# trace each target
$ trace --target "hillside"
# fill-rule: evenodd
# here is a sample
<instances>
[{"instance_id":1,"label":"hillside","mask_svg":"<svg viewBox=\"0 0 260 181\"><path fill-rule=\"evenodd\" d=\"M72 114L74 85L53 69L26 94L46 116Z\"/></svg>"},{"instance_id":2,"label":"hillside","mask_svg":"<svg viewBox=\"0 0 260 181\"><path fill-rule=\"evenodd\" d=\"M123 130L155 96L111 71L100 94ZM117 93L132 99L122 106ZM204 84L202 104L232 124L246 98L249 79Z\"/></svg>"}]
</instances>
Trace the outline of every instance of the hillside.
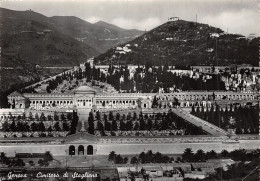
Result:
<instances>
[{"instance_id":1,"label":"hillside","mask_svg":"<svg viewBox=\"0 0 260 181\"><path fill-rule=\"evenodd\" d=\"M98 55L100 50L104 51L109 48L120 42L120 43L131 40L123 37L130 36L136 37L138 33L143 33L136 30L125 30L110 24L104 23L91 24L76 17L47 17L31 10L25 11L16 11L0 8L0 35L1 57L1 83L0 92L9 89L11 86L31 81L35 81L51 75L47 70L36 70L36 65L43 67L47 66L48 67L71 67L80 63L84 62L89 58ZM88 39L84 39L86 31ZM81 41L82 36L84 40ZM106 40L110 38L112 40Z\"/></svg>"},{"instance_id":2,"label":"hillside","mask_svg":"<svg viewBox=\"0 0 260 181\"><path fill-rule=\"evenodd\" d=\"M111 49L95 58L96 62L102 64L111 62L118 63L145 64L146 62L150 62L156 65L164 64L166 62L171 65L178 65L182 66L195 65L225 65L246 63L254 65L258 65L258 57L259 37L252 40L248 39L242 35L230 34L225 33L223 30L204 24L181 20L176 21L171 21L163 24L139 37L120 46Z\"/></svg>"},{"instance_id":3,"label":"hillside","mask_svg":"<svg viewBox=\"0 0 260 181\"><path fill-rule=\"evenodd\" d=\"M19 56L29 62L43 66L56 66L60 65L67 66L72 66L84 61L88 58L96 55L100 52L104 52L108 49L120 43L126 42L135 38L143 33L142 31L134 30L126 30L104 22L98 22L93 24L72 16L61 16L47 17L31 10L25 11L16 11L0 8L0 17L1 25L0 42L2 46L2 53L21 55Z\"/></svg>"},{"instance_id":4,"label":"hillside","mask_svg":"<svg viewBox=\"0 0 260 181\"><path fill-rule=\"evenodd\" d=\"M118 44L124 43L133 39L143 34L143 32L138 30L129 30L123 29L114 25L106 23L107 22L100 21L94 24L87 22L76 17L70 16L55 16L50 18L50 20L59 31L95 48L96 49L100 52L103 53L109 49L117 45Z\"/></svg>"},{"instance_id":5,"label":"hillside","mask_svg":"<svg viewBox=\"0 0 260 181\"><path fill-rule=\"evenodd\" d=\"M73 66L82 62L89 58L98 54L98 51L88 45L82 43L67 35L63 34L48 22L48 18L42 15L32 11L14 11L0 8L0 24L1 22L0 31L1 61L1 83L0 92L10 89L12 85L15 87L27 82L32 82L43 78L52 74L50 74L43 70L36 70L36 65L40 65L40 67L47 66Z\"/></svg>"},{"instance_id":6,"label":"hillside","mask_svg":"<svg viewBox=\"0 0 260 181\"><path fill-rule=\"evenodd\" d=\"M1 17L1 28L0 41L2 49L2 54L6 55L13 55L20 56L20 58L32 64L38 64L41 66L72 66L81 62L88 58L98 54L98 53L95 49L72 38L64 34L59 31L53 26L46 22L48 18L41 15L37 13L29 11L27 12L20 12L12 11L4 9L0 9ZM13 63L5 60L7 59L2 59L2 66L16 66L14 65L9 65Z\"/></svg>"}]
</instances>

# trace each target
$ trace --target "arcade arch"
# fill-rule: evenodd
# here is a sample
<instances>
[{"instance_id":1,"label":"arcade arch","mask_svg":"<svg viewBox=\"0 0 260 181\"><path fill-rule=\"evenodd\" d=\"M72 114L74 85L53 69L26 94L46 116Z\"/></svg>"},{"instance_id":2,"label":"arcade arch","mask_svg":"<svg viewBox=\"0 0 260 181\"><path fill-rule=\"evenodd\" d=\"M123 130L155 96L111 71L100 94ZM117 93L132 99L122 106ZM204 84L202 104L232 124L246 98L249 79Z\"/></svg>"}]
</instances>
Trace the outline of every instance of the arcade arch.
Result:
<instances>
[{"instance_id":1,"label":"arcade arch","mask_svg":"<svg viewBox=\"0 0 260 181\"><path fill-rule=\"evenodd\" d=\"M76 145L77 149L76 151L76 149L74 145L70 145L69 148L69 154L70 156L74 155L79 155L77 156L84 155L93 155L94 153L94 149L93 145L88 145L86 151L85 153L85 148L87 147L82 146L84 145L80 145L77 147ZM76 153L77 151L77 154Z\"/></svg>"},{"instance_id":2,"label":"arcade arch","mask_svg":"<svg viewBox=\"0 0 260 181\"><path fill-rule=\"evenodd\" d=\"M93 155L93 146L92 145L88 145L87 150L87 155Z\"/></svg>"},{"instance_id":3,"label":"arcade arch","mask_svg":"<svg viewBox=\"0 0 260 181\"><path fill-rule=\"evenodd\" d=\"M69 148L69 155L75 155L75 146L71 145Z\"/></svg>"},{"instance_id":4,"label":"arcade arch","mask_svg":"<svg viewBox=\"0 0 260 181\"><path fill-rule=\"evenodd\" d=\"M78 155L84 155L84 146L83 145L79 145L78 148Z\"/></svg>"}]
</instances>

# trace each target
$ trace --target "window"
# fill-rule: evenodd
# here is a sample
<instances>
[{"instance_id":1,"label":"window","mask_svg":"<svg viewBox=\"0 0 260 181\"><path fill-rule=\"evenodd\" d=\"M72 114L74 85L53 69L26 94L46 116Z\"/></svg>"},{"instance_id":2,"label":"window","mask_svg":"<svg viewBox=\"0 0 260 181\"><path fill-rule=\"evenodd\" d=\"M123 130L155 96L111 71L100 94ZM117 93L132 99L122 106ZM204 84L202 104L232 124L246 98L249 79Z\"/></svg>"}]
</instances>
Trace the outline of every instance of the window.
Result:
<instances>
[{"instance_id":1,"label":"window","mask_svg":"<svg viewBox=\"0 0 260 181\"><path fill-rule=\"evenodd\" d=\"M93 146L91 145L90 144L87 148L87 155L93 155Z\"/></svg>"}]
</instances>

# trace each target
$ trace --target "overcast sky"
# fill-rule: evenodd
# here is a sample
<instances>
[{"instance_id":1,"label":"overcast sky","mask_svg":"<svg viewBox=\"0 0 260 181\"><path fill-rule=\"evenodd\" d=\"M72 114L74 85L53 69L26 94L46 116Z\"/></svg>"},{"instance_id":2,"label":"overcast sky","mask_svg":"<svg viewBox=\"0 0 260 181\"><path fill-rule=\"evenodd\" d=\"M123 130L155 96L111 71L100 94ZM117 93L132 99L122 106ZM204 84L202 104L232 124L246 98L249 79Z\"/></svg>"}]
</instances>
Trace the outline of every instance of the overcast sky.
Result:
<instances>
[{"instance_id":1,"label":"overcast sky","mask_svg":"<svg viewBox=\"0 0 260 181\"><path fill-rule=\"evenodd\" d=\"M251 33L255 33L259 36L259 31L260 13L257 12L260 10L260 3L256 0L83 0L5 0L0 0L0 6L6 8L16 10L26 10L31 9L49 17L57 15L62 16L76 16L89 22L94 23L100 20L117 25L118 26L127 29L149 30L157 26L166 22L168 18L176 16L186 20L195 21L197 16L198 22L206 23L220 28L231 33L239 33L247 36Z\"/></svg>"}]
</instances>

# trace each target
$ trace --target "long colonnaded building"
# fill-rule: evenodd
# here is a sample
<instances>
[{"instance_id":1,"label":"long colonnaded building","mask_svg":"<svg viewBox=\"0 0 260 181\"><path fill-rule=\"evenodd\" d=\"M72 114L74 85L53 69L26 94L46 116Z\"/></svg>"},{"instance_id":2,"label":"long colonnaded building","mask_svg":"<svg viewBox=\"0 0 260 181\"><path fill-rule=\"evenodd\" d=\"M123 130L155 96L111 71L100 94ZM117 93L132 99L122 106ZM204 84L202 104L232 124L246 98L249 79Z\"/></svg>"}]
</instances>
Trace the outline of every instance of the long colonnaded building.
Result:
<instances>
[{"instance_id":1,"label":"long colonnaded building","mask_svg":"<svg viewBox=\"0 0 260 181\"><path fill-rule=\"evenodd\" d=\"M245 104L249 102L257 103L257 93L247 92L210 91L177 92L173 93L107 93L99 92L88 86L84 85L78 87L75 91L66 93L25 93L21 94L16 91L8 96L8 101L12 109L1 109L0 118L5 118L2 116L9 116L7 111L16 113L14 116L22 113L24 109L41 110L49 111L54 110L66 111L71 110L77 110L79 115L84 114L88 115L89 111L105 110L130 109L134 109L138 108L143 109L150 109L152 106L152 102L155 96L163 105L172 106L175 99L176 98L180 104L180 107L190 107L196 103L205 107L210 105L215 102L222 102L226 104L235 103Z\"/></svg>"},{"instance_id":2,"label":"long colonnaded building","mask_svg":"<svg viewBox=\"0 0 260 181\"><path fill-rule=\"evenodd\" d=\"M112 151L116 151L117 154L137 154L143 151L148 150L158 151L165 154L181 154L187 148L191 148L194 152L201 148L205 151L215 150L216 152L220 152L224 149L231 151L239 148L252 149L260 148L258 135L244 136L232 136L234 137L209 135L199 136L148 136L144 137L138 136L133 137L129 136L114 136L98 137L84 132L80 132L66 137L32 138L28 137L20 138L0 138L0 152L4 152L8 155L13 155L16 153L43 153L50 150L53 155L107 155ZM1 109L1 118L8 117L7 111L17 113L13 116L21 115L26 109L39 111L42 110L49 111L58 109L65 112L69 110L77 110L80 121L87 121L87 117L90 111L105 110L141 109L143 112L151 109L154 96L166 104L172 104L176 97L179 102L181 107L189 107L197 102L204 104L209 105L217 101L223 101L227 103L239 102L245 104L248 102L257 102L257 94L253 93L223 92L216 91L214 92L186 92L158 94L152 93L99 93L94 89L88 86L79 86L75 91L68 93L27 93L21 94L16 92L9 95L8 99L13 109ZM214 100L209 97L214 96Z\"/></svg>"}]
</instances>

